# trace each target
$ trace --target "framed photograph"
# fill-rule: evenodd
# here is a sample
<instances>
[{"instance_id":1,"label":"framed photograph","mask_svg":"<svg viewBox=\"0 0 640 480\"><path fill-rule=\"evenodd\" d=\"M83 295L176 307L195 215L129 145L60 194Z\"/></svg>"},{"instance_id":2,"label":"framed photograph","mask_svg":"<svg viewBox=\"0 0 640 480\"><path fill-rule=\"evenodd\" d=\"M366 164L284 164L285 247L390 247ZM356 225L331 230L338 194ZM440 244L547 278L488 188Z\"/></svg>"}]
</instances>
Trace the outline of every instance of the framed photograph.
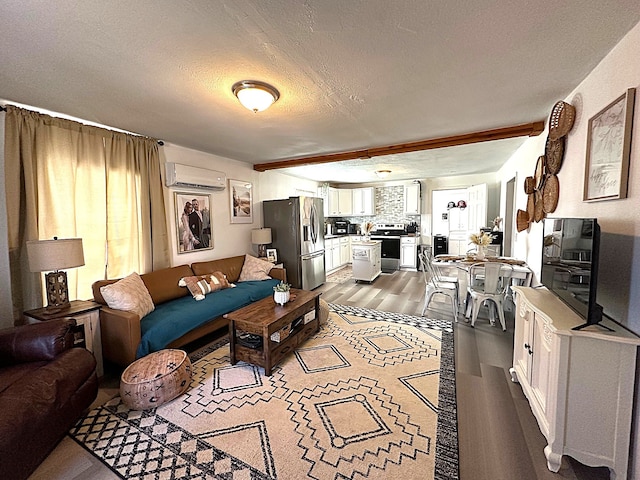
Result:
<instances>
[{"instance_id":1,"label":"framed photograph","mask_svg":"<svg viewBox=\"0 0 640 480\"><path fill-rule=\"evenodd\" d=\"M201 193L174 192L176 219L177 249L179 254L203 250L213 249L213 239L210 218L210 211L211 199L210 195Z\"/></svg>"},{"instance_id":2,"label":"framed photograph","mask_svg":"<svg viewBox=\"0 0 640 480\"><path fill-rule=\"evenodd\" d=\"M230 213L230 223L253 223L252 213L253 203L252 184L248 182L229 179Z\"/></svg>"},{"instance_id":3,"label":"framed photograph","mask_svg":"<svg viewBox=\"0 0 640 480\"><path fill-rule=\"evenodd\" d=\"M277 263L277 253L276 249L268 249L270 248L266 249L267 260L270 262L275 263Z\"/></svg>"},{"instance_id":4,"label":"framed photograph","mask_svg":"<svg viewBox=\"0 0 640 480\"><path fill-rule=\"evenodd\" d=\"M628 178L635 92L635 88L629 88L627 92L615 100L590 119L588 125L587 154L583 197L583 201L594 201L627 198Z\"/></svg>"}]
</instances>

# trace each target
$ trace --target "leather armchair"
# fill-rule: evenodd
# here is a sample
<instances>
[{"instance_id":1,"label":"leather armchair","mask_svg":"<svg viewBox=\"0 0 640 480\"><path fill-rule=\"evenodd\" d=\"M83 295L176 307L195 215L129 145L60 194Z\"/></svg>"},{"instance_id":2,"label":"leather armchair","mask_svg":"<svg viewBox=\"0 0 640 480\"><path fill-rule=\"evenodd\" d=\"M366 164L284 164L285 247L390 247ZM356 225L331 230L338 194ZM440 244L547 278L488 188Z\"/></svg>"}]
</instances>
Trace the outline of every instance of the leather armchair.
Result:
<instances>
[{"instance_id":1,"label":"leather armchair","mask_svg":"<svg viewBox=\"0 0 640 480\"><path fill-rule=\"evenodd\" d=\"M95 357L84 348L74 348L73 330L75 319L58 319L8 329L0 331L0 478L23 479L28 477L54 448L97 396L98 385Z\"/></svg>"}]
</instances>

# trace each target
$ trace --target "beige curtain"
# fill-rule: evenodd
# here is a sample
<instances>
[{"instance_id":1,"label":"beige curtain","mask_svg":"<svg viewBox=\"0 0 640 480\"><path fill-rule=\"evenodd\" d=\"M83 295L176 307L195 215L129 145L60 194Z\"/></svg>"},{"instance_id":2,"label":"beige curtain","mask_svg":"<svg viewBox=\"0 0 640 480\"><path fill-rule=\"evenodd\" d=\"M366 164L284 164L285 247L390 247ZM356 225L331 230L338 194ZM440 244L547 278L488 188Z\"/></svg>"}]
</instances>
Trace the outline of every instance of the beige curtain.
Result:
<instances>
[{"instance_id":1,"label":"beige curtain","mask_svg":"<svg viewBox=\"0 0 640 480\"><path fill-rule=\"evenodd\" d=\"M102 129L9 106L5 123L5 175L7 202L9 249L14 309L18 317L23 310L42 306L42 275L29 272L25 249L26 240L79 237L83 239L85 266L67 271L70 299L88 299L92 297L91 284L98 279L122 277L134 271L141 273L169 266L169 246L157 140Z\"/></svg>"}]
</instances>

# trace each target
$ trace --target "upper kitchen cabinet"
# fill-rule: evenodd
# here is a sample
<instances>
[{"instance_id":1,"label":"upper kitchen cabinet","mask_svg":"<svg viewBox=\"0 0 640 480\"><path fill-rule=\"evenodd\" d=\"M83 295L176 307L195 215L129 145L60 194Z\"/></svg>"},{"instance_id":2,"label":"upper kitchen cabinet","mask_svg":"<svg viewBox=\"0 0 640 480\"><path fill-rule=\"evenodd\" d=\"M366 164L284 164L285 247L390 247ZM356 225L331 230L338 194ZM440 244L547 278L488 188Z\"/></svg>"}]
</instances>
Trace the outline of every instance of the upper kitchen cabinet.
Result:
<instances>
[{"instance_id":1,"label":"upper kitchen cabinet","mask_svg":"<svg viewBox=\"0 0 640 480\"><path fill-rule=\"evenodd\" d=\"M348 216L353 214L352 209L353 209L352 205L353 203L352 194L350 189L338 189L329 187L327 193L327 198L325 212L325 216Z\"/></svg>"},{"instance_id":2,"label":"upper kitchen cabinet","mask_svg":"<svg viewBox=\"0 0 640 480\"><path fill-rule=\"evenodd\" d=\"M325 203L325 217L337 216L341 217L346 216L366 216L375 214L375 197L374 188L370 187L349 189L340 189L329 187L327 190L327 195Z\"/></svg>"},{"instance_id":3,"label":"upper kitchen cabinet","mask_svg":"<svg viewBox=\"0 0 640 480\"><path fill-rule=\"evenodd\" d=\"M420 215L421 211L420 183L413 183L410 185L405 186L404 193L404 213L407 215Z\"/></svg>"},{"instance_id":4,"label":"upper kitchen cabinet","mask_svg":"<svg viewBox=\"0 0 640 480\"><path fill-rule=\"evenodd\" d=\"M338 189L339 205L339 214L343 216L353 215L353 200L351 190Z\"/></svg>"},{"instance_id":5,"label":"upper kitchen cabinet","mask_svg":"<svg viewBox=\"0 0 640 480\"><path fill-rule=\"evenodd\" d=\"M352 204L353 208L352 211L353 215L360 216L375 215L375 195L373 187L367 187L365 188L357 188L352 190Z\"/></svg>"}]
</instances>

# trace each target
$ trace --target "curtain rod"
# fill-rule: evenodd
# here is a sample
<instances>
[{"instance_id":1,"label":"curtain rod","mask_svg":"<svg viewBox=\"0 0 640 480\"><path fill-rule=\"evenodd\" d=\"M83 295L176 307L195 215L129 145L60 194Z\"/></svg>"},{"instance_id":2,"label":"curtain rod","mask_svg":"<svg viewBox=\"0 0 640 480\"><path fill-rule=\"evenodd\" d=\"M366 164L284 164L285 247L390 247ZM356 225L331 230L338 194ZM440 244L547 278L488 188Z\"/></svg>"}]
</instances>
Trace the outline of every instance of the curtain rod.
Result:
<instances>
[{"instance_id":1,"label":"curtain rod","mask_svg":"<svg viewBox=\"0 0 640 480\"><path fill-rule=\"evenodd\" d=\"M6 112L7 111L7 107L2 105L0 105L0 111ZM159 146L164 146L164 141L160 140L157 141L157 142Z\"/></svg>"}]
</instances>

